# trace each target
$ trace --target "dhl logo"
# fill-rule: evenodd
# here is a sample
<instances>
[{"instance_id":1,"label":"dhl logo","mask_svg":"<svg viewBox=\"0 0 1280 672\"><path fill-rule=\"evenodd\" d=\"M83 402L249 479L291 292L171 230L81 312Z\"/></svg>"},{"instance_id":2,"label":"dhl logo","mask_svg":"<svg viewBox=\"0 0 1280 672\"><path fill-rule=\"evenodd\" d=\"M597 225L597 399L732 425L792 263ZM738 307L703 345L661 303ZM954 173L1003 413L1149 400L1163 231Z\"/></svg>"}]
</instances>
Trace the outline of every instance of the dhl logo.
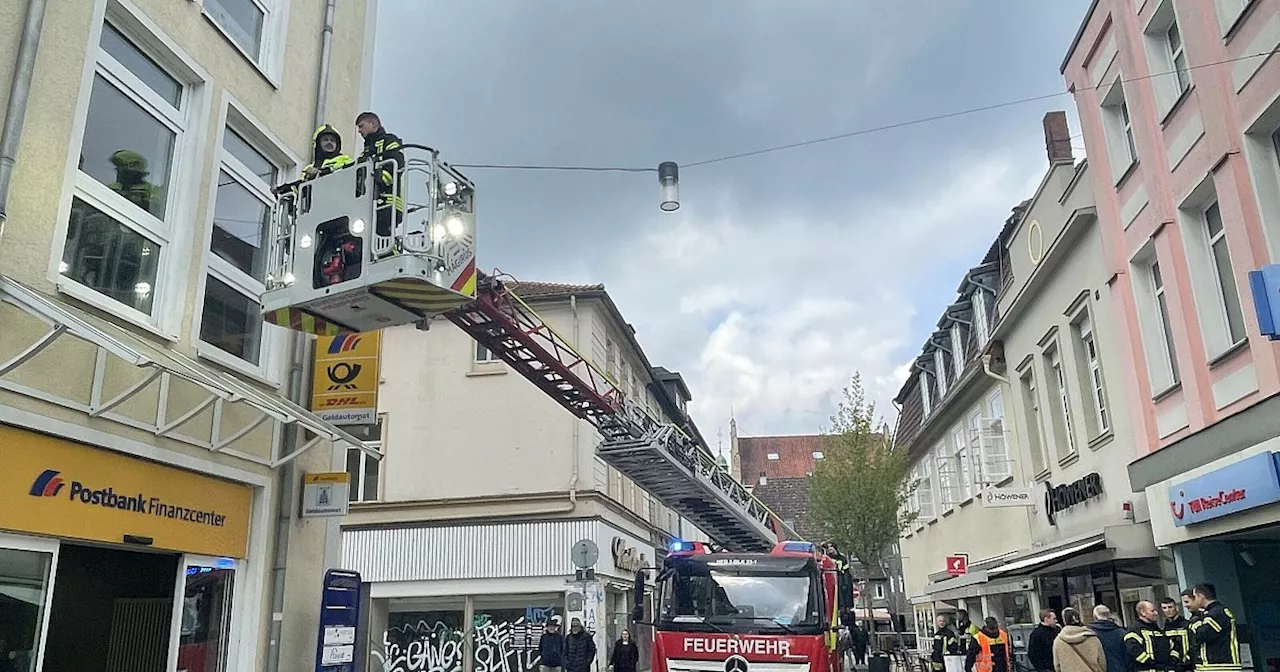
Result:
<instances>
[{"instance_id":1,"label":"dhl logo","mask_svg":"<svg viewBox=\"0 0 1280 672\"><path fill-rule=\"evenodd\" d=\"M322 405L325 407L330 407L351 406L360 405L362 402L359 397L339 397L335 398L325 399Z\"/></svg>"}]
</instances>

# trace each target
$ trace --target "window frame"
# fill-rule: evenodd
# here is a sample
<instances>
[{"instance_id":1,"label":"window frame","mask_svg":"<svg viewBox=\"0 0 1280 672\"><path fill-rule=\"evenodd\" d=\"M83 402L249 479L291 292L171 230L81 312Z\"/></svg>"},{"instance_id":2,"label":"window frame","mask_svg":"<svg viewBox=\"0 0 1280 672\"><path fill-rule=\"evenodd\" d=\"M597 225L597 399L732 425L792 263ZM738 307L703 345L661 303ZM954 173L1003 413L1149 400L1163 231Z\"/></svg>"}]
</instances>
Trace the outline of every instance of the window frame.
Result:
<instances>
[{"instance_id":1,"label":"window frame","mask_svg":"<svg viewBox=\"0 0 1280 672\"><path fill-rule=\"evenodd\" d=\"M1043 355L1047 373L1054 387L1054 400L1055 412L1054 427L1061 430L1064 441L1063 446L1055 446L1055 452L1059 460L1066 460L1077 454L1078 450L1075 434L1075 422L1071 407L1071 390L1061 347L1055 340L1044 350ZM1065 452L1061 450L1065 446Z\"/></svg>"},{"instance_id":2,"label":"window frame","mask_svg":"<svg viewBox=\"0 0 1280 672\"><path fill-rule=\"evenodd\" d=\"M188 295L188 275L194 226L176 226L170 222L195 221L199 198L198 179L202 167L210 76L148 17L123 0L110 0L98 5L90 32L72 132L68 144L64 179L46 274L58 292L94 307L168 341L178 342ZM91 176L79 170L79 160L87 127L94 82L100 74L104 81L167 128L181 130L175 135L166 190L165 218L161 220L128 201ZM151 314L142 312L63 275L61 265L66 247L72 206L76 198L101 211L122 226L160 245L161 260L157 263ZM138 50L184 87L176 108L101 47L104 26L108 23Z\"/></svg>"},{"instance_id":3,"label":"window frame","mask_svg":"<svg viewBox=\"0 0 1280 672\"><path fill-rule=\"evenodd\" d=\"M265 283L224 260L212 251L212 242L220 176L224 172L253 195L258 196L269 209L274 199L269 186L224 147L228 130L234 131L247 144L276 168L278 181L286 182L297 178L303 160L228 92L224 93L215 141L217 161L211 168L201 258L201 271L194 299L192 341L198 356L232 369L244 375L276 386L283 381L283 368L287 346L287 330L264 322L259 337L259 357L256 365L201 339L200 333L204 315L204 301L210 277L214 277L257 304L265 290Z\"/></svg>"},{"instance_id":4,"label":"window frame","mask_svg":"<svg viewBox=\"0 0 1280 672\"><path fill-rule=\"evenodd\" d=\"M478 341L475 341L472 345L472 363L477 364L489 364L502 361L486 346ZM481 358L481 354L482 350L488 357Z\"/></svg>"},{"instance_id":5,"label":"window frame","mask_svg":"<svg viewBox=\"0 0 1280 672\"><path fill-rule=\"evenodd\" d=\"M365 497L364 488L366 471L369 461L373 460L362 447L348 446L347 451L348 457L353 450L357 453L360 460L356 476L346 472L355 480L350 485L350 492L355 498L348 497L349 504L359 504L383 501L384 487L386 470L382 467L386 460L385 443L387 432L386 414L379 414L375 420L380 429L378 439L361 441L363 447L376 449L380 456L375 462L379 465L377 478L376 491L372 499Z\"/></svg>"},{"instance_id":6,"label":"window frame","mask_svg":"<svg viewBox=\"0 0 1280 672\"><path fill-rule=\"evenodd\" d=\"M1131 171L1140 158L1133 126L1133 120L1127 105L1127 98L1121 74L1117 76L1102 98L1100 108L1102 115L1104 136L1106 141L1108 161L1111 169L1113 184L1118 186Z\"/></svg>"},{"instance_id":7,"label":"window frame","mask_svg":"<svg viewBox=\"0 0 1280 672\"><path fill-rule=\"evenodd\" d=\"M1158 259L1152 259L1147 268L1147 280L1150 284L1154 303L1155 313L1154 317L1159 323L1161 334L1160 344L1172 381L1172 385L1180 384L1180 372L1177 364L1176 353L1176 346L1172 332L1173 321L1168 309L1168 300L1166 290L1166 284Z\"/></svg>"},{"instance_id":8,"label":"window frame","mask_svg":"<svg viewBox=\"0 0 1280 672\"><path fill-rule=\"evenodd\" d=\"M963 419L952 428L951 437L951 456L956 465L957 487L959 495L958 502L963 503L972 498L976 493L976 484L973 471L972 458L972 447L969 442L968 430L965 419Z\"/></svg>"},{"instance_id":9,"label":"window frame","mask_svg":"<svg viewBox=\"0 0 1280 672\"><path fill-rule=\"evenodd\" d=\"M1033 474L1038 475L1046 472L1050 469L1043 425L1043 414L1040 406L1039 387L1034 366L1028 364L1019 374L1020 395L1022 399L1023 410L1028 428L1028 446Z\"/></svg>"},{"instance_id":10,"label":"window frame","mask_svg":"<svg viewBox=\"0 0 1280 672\"><path fill-rule=\"evenodd\" d=\"M1071 331L1076 363L1077 379L1083 396L1087 398L1088 416L1092 419L1091 423L1086 417L1086 431L1090 443L1112 431L1112 419L1099 347L1090 308L1084 305L1071 318Z\"/></svg>"},{"instance_id":11,"label":"window frame","mask_svg":"<svg viewBox=\"0 0 1280 672\"><path fill-rule=\"evenodd\" d=\"M1215 11L1220 27L1220 33L1224 41L1229 41L1238 26L1243 22L1242 18L1257 4L1257 0L1214 0Z\"/></svg>"},{"instance_id":12,"label":"window frame","mask_svg":"<svg viewBox=\"0 0 1280 672\"><path fill-rule=\"evenodd\" d=\"M936 348L933 352L932 358L934 364L936 381L938 392L938 400L944 399L949 390L949 386L947 378L947 365L945 352L940 348Z\"/></svg>"},{"instance_id":13,"label":"window frame","mask_svg":"<svg viewBox=\"0 0 1280 672\"><path fill-rule=\"evenodd\" d=\"M928 417L932 412L932 395L930 390L929 373L922 370L919 377L920 382L919 386L922 402L923 417Z\"/></svg>"},{"instance_id":14,"label":"window frame","mask_svg":"<svg viewBox=\"0 0 1280 672\"><path fill-rule=\"evenodd\" d=\"M990 327L987 303L987 298L983 289L979 289L973 293L971 300L974 314L974 322L979 352L985 348L990 338Z\"/></svg>"},{"instance_id":15,"label":"window frame","mask_svg":"<svg viewBox=\"0 0 1280 672\"><path fill-rule=\"evenodd\" d=\"M963 330L961 324L957 322L952 324L949 330L952 349L952 359L953 371L956 382L963 376L966 361L965 360Z\"/></svg>"},{"instance_id":16,"label":"window frame","mask_svg":"<svg viewBox=\"0 0 1280 672\"><path fill-rule=\"evenodd\" d=\"M288 27L289 9L290 0L248 0L263 11L263 22L258 55L254 55L233 36L231 30L224 26L219 18L205 5L218 0L189 0L199 7L201 14L216 31L224 38L226 42L257 70L274 89L281 88Z\"/></svg>"},{"instance_id":17,"label":"window frame","mask_svg":"<svg viewBox=\"0 0 1280 672\"><path fill-rule=\"evenodd\" d=\"M1182 29L1172 0L1161 0L1142 30L1142 37L1144 50L1153 75L1149 80L1155 98L1159 119L1166 120L1194 84L1185 45L1185 33ZM1179 38L1179 44L1175 49L1170 34L1176 30ZM1181 68L1176 64L1180 55L1184 62Z\"/></svg>"},{"instance_id":18,"label":"window frame","mask_svg":"<svg viewBox=\"0 0 1280 672\"><path fill-rule=\"evenodd\" d=\"M1225 221L1219 200L1215 198L1212 202L1199 209L1199 223L1204 237L1217 292L1217 297L1229 343L1225 351L1230 351L1248 339L1248 329L1244 315L1244 308L1234 270L1234 266L1226 233ZM1231 323L1231 300L1227 295L1229 283L1235 294L1235 306L1239 314L1240 336L1234 335ZM1228 267L1234 271L1230 278L1224 278L1219 267L1216 247L1220 242L1223 246ZM1209 211L1217 210L1219 230L1216 234L1210 233Z\"/></svg>"}]
</instances>

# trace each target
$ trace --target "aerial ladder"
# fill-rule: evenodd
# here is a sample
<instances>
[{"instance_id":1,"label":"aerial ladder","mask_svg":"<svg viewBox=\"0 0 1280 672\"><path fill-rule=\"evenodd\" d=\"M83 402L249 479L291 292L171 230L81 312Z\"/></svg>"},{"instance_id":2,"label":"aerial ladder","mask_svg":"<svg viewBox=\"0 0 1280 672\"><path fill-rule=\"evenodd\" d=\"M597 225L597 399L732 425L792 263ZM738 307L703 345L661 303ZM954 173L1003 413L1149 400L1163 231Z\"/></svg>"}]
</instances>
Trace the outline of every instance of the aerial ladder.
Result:
<instances>
[{"instance_id":1,"label":"aerial ladder","mask_svg":"<svg viewBox=\"0 0 1280 672\"><path fill-rule=\"evenodd\" d=\"M481 273L476 266L475 185L463 173L441 160L436 149L406 144L406 163L364 161L316 178L283 186L272 212L267 288L261 300L263 316L268 323L316 335L335 335L412 324L428 329L433 318L446 318L580 419L590 422L603 438L597 450L602 459L708 534L717 544L743 552L768 552L779 540L798 538L782 520L715 461L707 447L674 424L655 417L644 404L627 398L618 385L540 317L509 285L509 277ZM385 167L397 175L390 195L377 193L375 177ZM425 186L420 196L407 186ZM421 203L407 203L409 195L419 196ZM395 202L407 204L401 213Z\"/></svg>"}]
</instances>

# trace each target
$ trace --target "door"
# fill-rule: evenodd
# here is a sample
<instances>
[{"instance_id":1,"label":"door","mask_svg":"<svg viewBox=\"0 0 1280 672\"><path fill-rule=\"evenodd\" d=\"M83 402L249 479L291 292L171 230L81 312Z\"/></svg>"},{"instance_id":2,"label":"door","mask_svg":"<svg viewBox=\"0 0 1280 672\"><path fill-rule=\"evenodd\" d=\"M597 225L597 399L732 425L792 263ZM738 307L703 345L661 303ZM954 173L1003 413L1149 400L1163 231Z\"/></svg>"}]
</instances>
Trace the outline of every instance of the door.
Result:
<instances>
[{"instance_id":1,"label":"door","mask_svg":"<svg viewBox=\"0 0 1280 672\"><path fill-rule=\"evenodd\" d=\"M174 619L172 636L177 645L170 648L172 656L176 649L176 659L170 669L180 672L226 672L234 654L234 634L231 628L238 563L235 559L186 555L177 582Z\"/></svg>"},{"instance_id":2,"label":"door","mask_svg":"<svg viewBox=\"0 0 1280 672\"><path fill-rule=\"evenodd\" d=\"M40 670L43 662L44 642L47 634L53 579L52 568L56 566L58 547L57 541L28 537L0 534L0 658L12 660L12 669L33 672Z\"/></svg>"}]
</instances>

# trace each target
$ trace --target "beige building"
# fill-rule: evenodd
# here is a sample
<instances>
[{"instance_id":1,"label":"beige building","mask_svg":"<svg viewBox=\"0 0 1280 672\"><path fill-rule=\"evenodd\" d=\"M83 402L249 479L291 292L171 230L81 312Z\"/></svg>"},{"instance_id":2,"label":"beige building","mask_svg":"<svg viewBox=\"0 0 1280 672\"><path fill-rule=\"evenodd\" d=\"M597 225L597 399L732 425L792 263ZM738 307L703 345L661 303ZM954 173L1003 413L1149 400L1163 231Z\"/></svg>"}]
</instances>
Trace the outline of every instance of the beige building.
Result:
<instances>
[{"instance_id":1,"label":"beige building","mask_svg":"<svg viewBox=\"0 0 1280 672\"><path fill-rule=\"evenodd\" d=\"M537 639L544 622L579 617L596 635L600 667L620 630L629 627L635 569L660 563L670 539L706 541L704 533L604 461L598 453L601 435L452 323L437 318L425 332L410 325L383 330L379 425L366 431L386 455L380 463L353 451L349 465L353 484L351 512L343 523L343 566L360 572L371 585L374 640L385 629L383 648L373 647L373 663L393 670L416 669L414 660L431 660L438 670L496 669L537 670ZM615 381L619 390L654 417L698 433L685 412L691 395L678 374L650 365L636 336L602 286L525 282L509 285L565 341ZM586 560L596 579L577 582L571 547L584 538L596 544L597 556ZM650 639L633 630L644 650Z\"/></svg>"},{"instance_id":2,"label":"beige building","mask_svg":"<svg viewBox=\"0 0 1280 672\"><path fill-rule=\"evenodd\" d=\"M902 541L907 586L922 636L932 627L933 615L965 608L973 619L993 615L1015 630L1036 623L1040 609L1073 606L1087 613L1099 602L1129 614L1137 600L1162 598L1167 591L1144 505L1130 494L1125 466L1135 453L1130 418L1112 412L1112 399L1124 398L1127 388L1116 331L1105 317L1111 309L1105 288L1112 275L1104 262L1087 162L1073 159L1065 113L1054 112L1044 118L1049 167L1034 196L1016 208L981 264L966 275L959 300L948 308L898 398L903 407L898 431L914 455L917 485L909 500L918 520ZM947 557L965 557L963 574L948 565Z\"/></svg>"},{"instance_id":3,"label":"beige building","mask_svg":"<svg viewBox=\"0 0 1280 672\"><path fill-rule=\"evenodd\" d=\"M308 385L289 364L297 350L286 332L263 324L259 312L272 186L293 179L310 159L314 119L328 119L348 136L348 151L356 151L352 122L366 96L375 3L286 0L24 0L0 3L0 89L8 94L0 145L0 464L0 650L22 669L70 670L114 660L137 669L248 670L300 669L299 661L314 661L322 570L339 562L337 522L297 519L299 472L340 469L350 437L284 398Z\"/></svg>"}]
</instances>

